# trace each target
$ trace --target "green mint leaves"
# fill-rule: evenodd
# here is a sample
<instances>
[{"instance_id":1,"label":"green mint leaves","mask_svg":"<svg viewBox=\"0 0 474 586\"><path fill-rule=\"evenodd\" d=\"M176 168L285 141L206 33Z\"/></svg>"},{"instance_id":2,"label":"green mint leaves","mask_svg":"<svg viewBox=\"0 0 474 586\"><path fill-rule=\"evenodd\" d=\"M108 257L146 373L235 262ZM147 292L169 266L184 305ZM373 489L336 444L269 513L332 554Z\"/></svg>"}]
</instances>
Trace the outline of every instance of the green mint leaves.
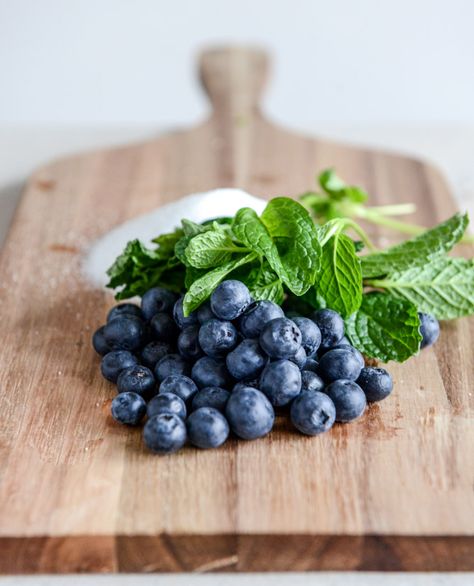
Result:
<instances>
[{"instance_id":1,"label":"green mint leaves","mask_svg":"<svg viewBox=\"0 0 474 586\"><path fill-rule=\"evenodd\" d=\"M184 311L186 315L198 308L224 279L234 278L246 283L254 300L267 299L281 305L286 298L289 304L306 315L315 307L327 307L339 312L346 321L346 332L352 343L365 354L383 361L396 360L401 362L419 351L420 340L418 312L431 313L439 319L451 319L474 314L474 260L448 257L447 253L463 238L468 222L467 215L457 214L437 226L384 251L376 251L366 233L352 218L360 217L389 227L399 223L388 216L413 212L411 204L366 207L366 191L354 186L348 185L330 169L319 175L320 193L306 193L301 199L304 205L284 196L270 200L261 216L249 208L242 208L231 218L218 218L199 224L183 219L181 228L158 236L149 248L138 240L131 241L107 272L110 278L108 286L116 290L116 299L123 299L144 294L150 287L163 286L184 294ZM423 230L412 225L410 231L415 232Z\"/></svg>"},{"instance_id":2,"label":"green mint leaves","mask_svg":"<svg viewBox=\"0 0 474 586\"><path fill-rule=\"evenodd\" d=\"M470 259L442 257L422 266L413 268L400 272L394 272L382 279L367 281L367 285L386 290L393 296L406 299L414 304L421 312L433 314L437 319L452 319L474 314L474 260Z\"/></svg>"},{"instance_id":3,"label":"green mint leaves","mask_svg":"<svg viewBox=\"0 0 474 586\"><path fill-rule=\"evenodd\" d=\"M354 243L348 236L339 233L330 238L323 247L322 252L321 269L315 289L320 296L325 300L326 306L340 313L342 317L348 317L360 307L362 300L362 282L360 258L356 255Z\"/></svg>"},{"instance_id":4,"label":"green mint leaves","mask_svg":"<svg viewBox=\"0 0 474 586\"><path fill-rule=\"evenodd\" d=\"M350 340L360 351L369 356L375 357L385 362L392 360L402 362L418 352L421 339L419 331L419 321L417 307L407 300L394 297L388 294L378 293L372 293L364 296L362 303L358 311L346 319L346 333Z\"/></svg>"},{"instance_id":5,"label":"green mint leaves","mask_svg":"<svg viewBox=\"0 0 474 586\"><path fill-rule=\"evenodd\" d=\"M390 248L383 252L369 255L362 258L362 272L364 277L376 277L416 266L423 266L428 262L449 252L461 239L468 225L468 214L463 215L458 213L446 221L416 237Z\"/></svg>"}]
</instances>

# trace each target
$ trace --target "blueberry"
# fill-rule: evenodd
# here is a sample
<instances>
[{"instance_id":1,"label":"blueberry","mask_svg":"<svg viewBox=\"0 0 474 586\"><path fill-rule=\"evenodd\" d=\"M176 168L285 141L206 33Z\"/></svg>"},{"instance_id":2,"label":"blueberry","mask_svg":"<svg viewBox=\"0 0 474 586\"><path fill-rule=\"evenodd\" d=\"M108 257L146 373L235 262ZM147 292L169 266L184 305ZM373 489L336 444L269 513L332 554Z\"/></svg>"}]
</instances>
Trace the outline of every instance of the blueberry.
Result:
<instances>
[{"instance_id":1,"label":"blueberry","mask_svg":"<svg viewBox=\"0 0 474 586\"><path fill-rule=\"evenodd\" d=\"M273 407L265 395L260 391L251 387L244 387L232 393L226 405L226 417L233 432L242 439L250 440L265 436L273 427L275 416Z\"/></svg>"},{"instance_id":2,"label":"blueberry","mask_svg":"<svg viewBox=\"0 0 474 586\"><path fill-rule=\"evenodd\" d=\"M290 417L293 424L299 431L307 435L316 435L328 431L334 424L336 417L336 409L334 404L329 396L321 392L314 390L299 394L292 403L290 413Z\"/></svg>"},{"instance_id":3,"label":"blueberry","mask_svg":"<svg viewBox=\"0 0 474 586\"><path fill-rule=\"evenodd\" d=\"M239 281L235 280L226 280L219 284L212 294L210 298L211 309L218 318L230 321L239 317L245 310L251 302L250 293L246 285Z\"/></svg>"},{"instance_id":4,"label":"blueberry","mask_svg":"<svg viewBox=\"0 0 474 586\"><path fill-rule=\"evenodd\" d=\"M108 313L106 321L108 322L118 317L129 316L135 317L143 319L143 314L141 310L137 305L130 303L125 303L114 306Z\"/></svg>"},{"instance_id":5,"label":"blueberry","mask_svg":"<svg viewBox=\"0 0 474 586\"><path fill-rule=\"evenodd\" d=\"M207 355L215 358L226 355L230 351L237 345L238 339L238 334L236 329L231 322L217 319L210 319L201 326L199 332L199 343L202 349Z\"/></svg>"},{"instance_id":6,"label":"blueberry","mask_svg":"<svg viewBox=\"0 0 474 586\"><path fill-rule=\"evenodd\" d=\"M301 371L304 367L306 363L307 359L307 355L303 347L301 345L295 355L288 358L290 361L297 365Z\"/></svg>"},{"instance_id":7,"label":"blueberry","mask_svg":"<svg viewBox=\"0 0 474 586\"><path fill-rule=\"evenodd\" d=\"M192 409L195 410L204 407L211 407L219 411L224 412L226 404L229 398L230 394L228 391L219 387L205 387L194 395L192 402Z\"/></svg>"},{"instance_id":8,"label":"blueberry","mask_svg":"<svg viewBox=\"0 0 474 586\"><path fill-rule=\"evenodd\" d=\"M330 309L320 309L313 313L311 317L319 328L321 333L321 348L329 348L339 343L344 335L344 322L340 315L336 312Z\"/></svg>"},{"instance_id":9,"label":"blueberry","mask_svg":"<svg viewBox=\"0 0 474 586\"><path fill-rule=\"evenodd\" d=\"M218 410L211 407L202 407L191 413L187 421L187 429L189 440L193 445L203 449L216 448L225 443L229 435L229 426L227 420Z\"/></svg>"},{"instance_id":10,"label":"blueberry","mask_svg":"<svg viewBox=\"0 0 474 586\"><path fill-rule=\"evenodd\" d=\"M317 374L311 371L303 370L301 373L301 391L323 391L325 384L322 378Z\"/></svg>"},{"instance_id":11,"label":"blueberry","mask_svg":"<svg viewBox=\"0 0 474 586\"><path fill-rule=\"evenodd\" d=\"M231 352L226 356L226 364L229 372L236 380L244 380L255 379L261 372L268 360L260 348L257 340L251 339L245 339Z\"/></svg>"},{"instance_id":12,"label":"blueberry","mask_svg":"<svg viewBox=\"0 0 474 586\"><path fill-rule=\"evenodd\" d=\"M176 302L173 309L173 316L176 323L180 329L184 329L184 328L198 323L196 312L192 312L189 316L185 317L183 309L183 302L184 296L181 296Z\"/></svg>"},{"instance_id":13,"label":"blueberry","mask_svg":"<svg viewBox=\"0 0 474 586\"><path fill-rule=\"evenodd\" d=\"M177 343L179 353L185 358L189 360L195 361L203 355L203 352L199 343L199 332L200 326L196 324L184 328L179 335Z\"/></svg>"},{"instance_id":14,"label":"blueberry","mask_svg":"<svg viewBox=\"0 0 474 586\"><path fill-rule=\"evenodd\" d=\"M201 325L205 323L207 320L212 319L216 317L212 310L210 305L210 301L205 301L196 311L196 313L198 321Z\"/></svg>"},{"instance_id":15,"label":"blueberry","mask_svg":"<svg viewBox=\"0 0 474 586\"><path fill-rule=\"evenodd\" d=\"M156 392L156 383L155 378L151 370L145 366L135 365L121 371L117 380L117 389L119 393L129 392L133 392L147 399L154 395Z\"/></svg>"},{"instance_id":16,"label":"blueberry","mask_svg":"<svg viewBox=\"0 0 474 586\"><path fill-rule=\"evenodd\" d=\"M115 383L121 371L135 365L139 362L136 357L128 351L119 350L110 352L104 356L101 362L101 372L105 379Z\"/></svg>"},{"instance_id":17,"label":"blueberry","mask_svg":"<svg viewBox=\"0 0 474 586\"><path fill-rule=\"evenodd\" d=\"M154 369L158 361L165 356L173 352L172 346L166 342L156 341L152 341L145 346L141 352L141 362L150 369Z\"/></svg>"},{"instance_id":18,"label":"blueberry","mask_svg":"<svg viewBox=\"0 0 474 586\"><path fill-rule=\"evenodd\" d=\"M301 374L299 368L292 362L288 360L280 360L267 364L260 377L260 389L268 398L273 406L282 406L287 404L296 396L301 392Z\"/></svg>"},{"instance_id":19,"label":"blueberry","mask_svg":"<svg viewBox=\"0 0 474 586\"><path fill-rule=\"evenodd\" d=\"M147 320L150 320L156 313L161 312L171 313L177 296L172 292L166 289L159 287L154 287L146 292L143 296L141 302L141 308L144 315Z\"/></svg>"},{"instance_id":20,"label":"blueberry","mask_svg":"<svg viewBox=\"0 0 474 586\"><path fill-rule=\"evenodd\" d=\"M133 426L138 425L143 418L146 412L146 402L139 394L132 392L119 393L112 401L111 408L111 413L113 418L120 423Z\"/></svg>"},{"instance_id":21,"label":"blueberry","mask_svg":"<svg viewBox=\"0 0 474 586\"><path fill-rule=\"evenodd\" d=\"M163 413L150 418L144 426L143 436L145 445L151 450L159 454L169 454L177 451L183 447L187 438L186 426L183 420L177 414L171 414Z\"/></svg>"},{"instance_id":22,"label":"blueberry","mask_svg":"<svg viewBox=\"0 0 474 586\"><path fill-rule=\"evenodd\" d=\"M183 420L186 418L187 412L184 401L175 393L160 393L151 399L147 406L147 416L150 418L163 413L178 415Z\"/></svg>"},{"instance_id":23,"label":"blueberry","mask_svg":"<svg viewBox=\"0 0 474 586\"><path fill-rule=\"evenodd\" d=\"M361 416L365 409L366 405L366 398L364 393L360 386L354 382L349 380L337 380L326 387L325 392L332 400L336 408L336 420L340 422L349 422Z\"/></svg>"},{"instance_id":24,"label":"blueberry","mask_svg":"<svg viewBox=\"0 0 474 586\"><path fill-rule=\"evenodd\" d=\"M187 376L181 375L168 375L161 383L159 389L159 393L171 393L175 394L185 402L190 400L198 390L197 386L192 379Z\"/></svg>"},{"instance_id":25,"label":"blueberry","mask_svg":"<svg viewBox=\"0 0 474 586\"><path fill-rule=\"evenodd\" d=\"M241 333L247 338L258 338L264 326L273 319L280 317L284 317L284 313L281 307L269 300L262 300L251 303L240 318L239 325Z\"/></svg>"},{"instance_id":26,"label":"blueberry","mask_svg":"<svg viewBox=\"0 0 474 586\"><path fill-rule=\"evenodd\" d=\"M349 343L343 343L341 342L336 345L328 349L322 349L320 353L320 358L329 351L334 350L341 350L339 349L347 350L354 354L358 361L362 369L365 365L365 361L363 356L360 351L355 348Z\"/></svg>"},{"instance_id":27,"label":"blueberry","mask_svg":"<svg viewBox=\"0 0 474 586\"><path fill-rule=\"evenodd\" d=\"M175 342L178 335L178 328L174 320L168 313L158 312L152 318L150 322L150 328L152 336L155 340L171 343Z\"/></svg>"},{"instance_id":28,"label":"blueberry","mask_svg":"<svg viewBox=\"0 0 474 586\"><path fill-rule=\"evenodd\" d=\"M188 375L190 372L190 367L183 357L178 354L168 354L159 360L156 365L154 371L156 377L160 382L170 375Z\"/></svg>"},{"instance_id":29,"label":"blueberry","mask_svg":"<svg viewBox=\"0 0 474 586\"><path fill-rule=\"evenodd\" d=\"M105 341L112 350L123 350L136 351L144 344L146 337L146 330L143 321L136 317L129 315L125 315L113 319L105 325L104 330Z\"/></svg>"},{"instance_id":30,"label":"blueberry","mask_svg":"<svg viewBox=\"0 0 474 586\"><path fill-rule=\"evenodd\" d=\"M210 386L217 386L225 388L230 384L231 380L224 361L212 358L213 357L204 356L196 361L192 369L191 376L199 388L202 388Z\"/></svg>"},{"instance_id":31,"label":"blueberry","mask_svg":"<svg viewBox=\"0 0 474 586\"><path fill-rule=\"evenodd\" d=\"M393 388L393 383L391 375L384 368L363 367L360 375L356 382L362 389L365 393L368 402L372 402L379 401L387 397L391 392Z\"/></svg>"},{"instance_id":32,"label":"blueberry","mask_svg":"<svg viewBox=\"0 0 474 586\"><path fill-rule=\"evenodd\" d=\"M289 319L284 317L274 319L267 323L260 335L259 339L262 349L272 358L288 358L295 355L301 345L301 333L295 323Z\"/></svg>"},{"instance_id":33,"label":"blueberry","mask_svg":"<svg viewBox=\"0 0 474 586\"><path fill-rule=\"evenodd\" d=\"M362 367L359 359L350 349L344 348L327 351L321 358L319 364L319 373L323 379L329 382L341 379L351 380L355 381L359 377Z\"/></svg>"},{"instance_id":34,"label":"blueberry","mask_svg":"<svg viewBox=\"0 0 474 586\"><path fill-rule=\"evenodd\" d=\"M319 328L313 320L305 317L296 317L292 320L297 326L301 333L302 337L302 345L307 355L310 356L314 355L317 351L321 343L321 333Z\"/></svg>"},{"instance_id":35,"label":"blueberry","mask_svg":"<svg viewBox=\"0 0 474 586\"><path fill-rule=\"evenodd\" d=\"M104 334L104 327L106 326L102 326L96 330L93 335L92 340L92 344L95 351L100 355L104 355L111 351L111 349L108 345L105 339Z\"/></svg>"},{"instance_id":36,"label":"blueberry","mask_svg":"<svg viewBox=\"0 0 474 586\"><path fill-rule=\"evenodd\" d=\"M433 316L429 314L419 312L418 314L420 321L420 332L422 336L422 340L420 345L420 349L430 346L436 342L439 336L440 332L440 328L438 320Z\"/></svg>"},{"instance_id":37,"label":"blueberry","mask_svg":"<svg viewBox=\"0 0 474 586\"><path fill-rule=\"evenodd\" d=\"M307 358L307 359L303 367L303 371L311 371L317 373L319 372L319 365L318 361L312 358Z\"/></svg>"}]
</instances>

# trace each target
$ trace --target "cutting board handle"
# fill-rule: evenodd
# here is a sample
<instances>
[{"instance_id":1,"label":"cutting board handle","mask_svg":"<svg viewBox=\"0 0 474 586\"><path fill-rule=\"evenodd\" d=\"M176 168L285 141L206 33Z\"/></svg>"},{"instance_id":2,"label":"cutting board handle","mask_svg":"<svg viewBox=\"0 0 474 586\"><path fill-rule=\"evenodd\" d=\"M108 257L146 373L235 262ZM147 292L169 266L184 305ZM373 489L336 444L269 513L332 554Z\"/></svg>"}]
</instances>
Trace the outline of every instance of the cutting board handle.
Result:
<instances>
[{"instance_id":1,"label":"cutting board handle","mask_svg":"<svg viewBox=\"0 0 474 586\"><path fill-rule=\"evenodd\" d=\"M224 47L206 50L201 54L199 64L200 77L205 90L213 106L215 116L237 115L242 116L259 114L259 100L266 82L269 66L269 56L264 50L256 48L230 47Z\"/></svg>"}]
</instances>

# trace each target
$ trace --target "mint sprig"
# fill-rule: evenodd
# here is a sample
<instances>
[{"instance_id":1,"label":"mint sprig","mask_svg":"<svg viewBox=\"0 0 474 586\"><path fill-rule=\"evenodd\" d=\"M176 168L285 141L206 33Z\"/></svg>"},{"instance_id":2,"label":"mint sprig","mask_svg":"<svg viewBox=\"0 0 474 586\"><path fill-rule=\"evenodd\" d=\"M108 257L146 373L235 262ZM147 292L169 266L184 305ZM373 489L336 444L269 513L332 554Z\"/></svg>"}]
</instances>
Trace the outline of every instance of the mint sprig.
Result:
<instances>
[{"instance_id":1,"label":"mint sprig","mask_svg":"<svg viewBox=\"0 0 474 586\"><path fill-rule=\"evenodd\" d=\"M367 355L384 361L391 360L403 361L419 351L420 340L418 311L430 313L443 320L474 314L474 261L446 256L464 236L468 221L467 215L457 214L437 226L402 243L382 251L376 250L366 233L353 219L368 213L385 216L407 210L406 204L392 206L366 207L367 194L361 188L346 185L331 169L320 174L319 183L323 193L305 194L302 199L305 207L293 199L282 197L271 199L260 217L251 208L241 208L233 218L218 218L198 224L183 218L182 227L154 239L151 248L137 240L131 241L107 272L110 278L108 286L116 290L116 299L123 299L143 294L153 286L162 286L185 294L183 307L186 315L198 308L224 279L235 278L246 284L255 300L267 299L279 304L285 300L299 311L310 312L311 308L328 307L337 311L346 319L346 332L354 346ZM348 234L358 237L355 242ZM316 224L309 210L316 216Z\"/></svg>"}]
</instances>

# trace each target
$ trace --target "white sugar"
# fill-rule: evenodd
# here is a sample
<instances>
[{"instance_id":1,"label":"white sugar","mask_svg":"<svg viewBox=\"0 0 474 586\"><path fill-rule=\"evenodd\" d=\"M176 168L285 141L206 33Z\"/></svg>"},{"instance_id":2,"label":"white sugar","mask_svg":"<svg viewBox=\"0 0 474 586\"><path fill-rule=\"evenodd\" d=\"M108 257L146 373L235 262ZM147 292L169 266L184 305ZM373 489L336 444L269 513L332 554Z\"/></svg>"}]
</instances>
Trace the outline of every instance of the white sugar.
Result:
<instances>
[{"instance_id":1,"label":"white sugar","mask_svg":"<svg viewBox=\"0 0 474 586\"><path fill-rule=\"evenodd\" d=\"M261 198L253 196L239 189L229 188L225 188L189 195L124 223L116 227L92 244L87 252L83 267L85 275L94 285L103 286L108 282L106 272L131 239L139 239L146 244L160 234L170 232L180 225L181 219L185 218L197 222L202 222L208 219L220 216L232 216L242 207L250 207L258 213L262 212L267 202Z\"/></svg>"}]
</instances>

